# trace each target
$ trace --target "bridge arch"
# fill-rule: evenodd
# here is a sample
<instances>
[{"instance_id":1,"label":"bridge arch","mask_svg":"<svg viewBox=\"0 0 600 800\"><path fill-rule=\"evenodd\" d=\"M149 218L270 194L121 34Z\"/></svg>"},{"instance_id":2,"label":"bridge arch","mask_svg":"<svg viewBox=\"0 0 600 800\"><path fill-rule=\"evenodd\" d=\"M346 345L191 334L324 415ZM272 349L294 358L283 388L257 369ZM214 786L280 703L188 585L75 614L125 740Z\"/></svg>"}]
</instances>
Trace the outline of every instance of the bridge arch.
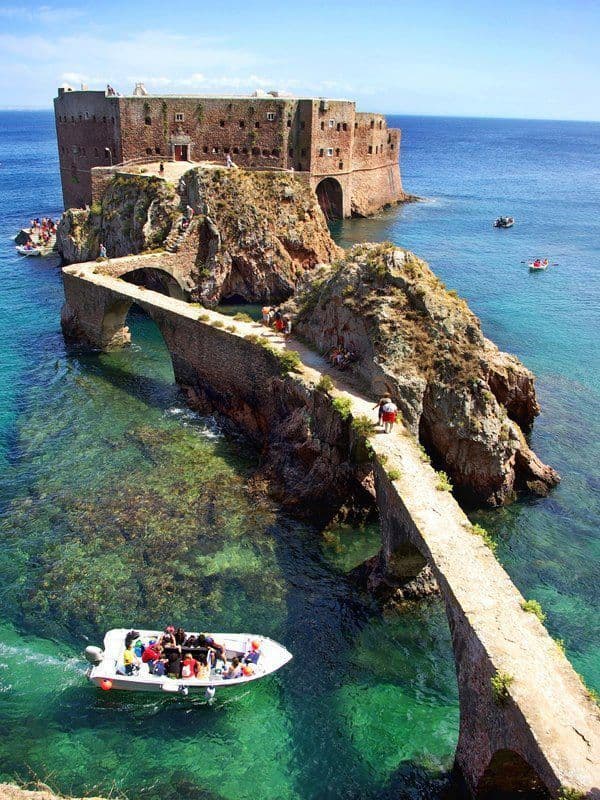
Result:
<instances>
[{"instance_id":1,"label":"bridge arch","mask_svg":"<svg viewBox=\"0 0 600 800\"><path fill-rule=\"evenodd\" d=\"M161 267L151 266L146 267L140 267L123 273L118 277L128 282L165 295L178 300L189 301L190 297L190 292L185 282L169 270Z\"/></svg>"},{"instance_id":2,"label":"bridge arch","mask_svg":"<svg viewBox=\"0 0 600 800\"><path fill-rule=\"evenodd\" d=\"M316 192L319 204L327 219L343 219L343 190L341 184L334 178L328 177L320 181L316 188Z\"/></svg>"},{"instance_id":3,"label":"bridge arch","mask_svg":"<svg viewBox=\"0 0 600 800\"><path fill-rule=\"evenodd\" d=\"M501 749L494 754L479 783L476 794L480 800L517 800L517 798L526 798L530 800L546 800L550 797L550 793L532 766L516 751L509 749Z\"/></svg>"}]
</instances>

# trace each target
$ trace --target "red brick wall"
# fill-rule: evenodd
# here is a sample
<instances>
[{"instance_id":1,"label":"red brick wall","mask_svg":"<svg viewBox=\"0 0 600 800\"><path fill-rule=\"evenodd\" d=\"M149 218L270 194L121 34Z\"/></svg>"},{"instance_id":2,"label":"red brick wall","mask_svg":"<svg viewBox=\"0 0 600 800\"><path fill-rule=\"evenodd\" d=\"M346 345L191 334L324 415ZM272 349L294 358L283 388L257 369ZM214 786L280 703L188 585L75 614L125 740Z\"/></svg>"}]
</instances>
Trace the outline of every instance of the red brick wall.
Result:
<instances>
[{"instance_id":1,"label":"red brick wall","mask_svg":"<svg viewBox=\"0 0 600 800\"><path fill-rule=\"evenodd\" d=\"M105 154L105 148L109 147L114 164L121 160L118 101L117 97L106 97L104 92L78 91L80 92L62 92L54 101L56 126L63 197L65 208L83 206L90 203L92 194L90 172L92 166L110 166L110 157Z\"/></svg>"},{"instance_id":2,"label":"red brick wall","mask_svg":"<svg viewBox=\"0 0 600 800\"><path fill-rule=\"evenodd\" d=\"M313 104L313 112L311 168L313 175L326 175L330 176L349 171L352 165L352 157L355 115L355 104L349 101L315 100Z\"/></svg>"}]
</instances>

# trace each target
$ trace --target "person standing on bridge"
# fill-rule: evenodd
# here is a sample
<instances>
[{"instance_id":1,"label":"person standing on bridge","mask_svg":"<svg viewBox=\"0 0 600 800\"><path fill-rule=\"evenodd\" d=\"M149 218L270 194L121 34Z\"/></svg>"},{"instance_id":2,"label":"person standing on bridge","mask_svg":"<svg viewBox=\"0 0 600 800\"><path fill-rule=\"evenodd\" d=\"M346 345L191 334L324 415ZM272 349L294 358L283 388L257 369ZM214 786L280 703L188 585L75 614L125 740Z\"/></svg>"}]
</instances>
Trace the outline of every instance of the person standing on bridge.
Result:
<instances>
[{"instance_id":1,"label":"person standing on bridge","mask_svg":"<svg viewBox=\"0 0 600 800\"><path fill-rule=\"evenodd\" d=\"M102 259L106 259L107 257L107 252L106 247L104 243L100 243L99 250L99 258Z\"/></svg>"},{"instance_id":2,"label":"person standing on bridge","mask_svg":"<svg viewBox=\"0 0 600 800\"><path fill-rule=\"evenodd\" d=\"M382 417L385 434L391 432L396 421L398 409L395 403L391 401L385 403L382 407Z\"/></svg>"}]
</instances>

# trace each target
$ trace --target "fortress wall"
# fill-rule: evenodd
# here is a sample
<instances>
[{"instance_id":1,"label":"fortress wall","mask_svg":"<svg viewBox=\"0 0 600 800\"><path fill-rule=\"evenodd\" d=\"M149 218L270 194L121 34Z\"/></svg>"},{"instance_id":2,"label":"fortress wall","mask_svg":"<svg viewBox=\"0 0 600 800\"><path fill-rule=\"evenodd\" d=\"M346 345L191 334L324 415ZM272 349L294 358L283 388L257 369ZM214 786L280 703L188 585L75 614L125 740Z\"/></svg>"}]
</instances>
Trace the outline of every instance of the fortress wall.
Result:
<instances>
[{"instance_id":1,"label":"fortress wall","mask_svg":"<svg viewBox=\"0 0 600 800\"><path fill-rule=\"evenodd\" d=\"M65 208L82 207L91 202L92 192L90 169L96 166L108 166L121 160L121 143L119 131L119 121L118 98L106 96L104 92L78 91L80 92L62 92L54 101L56 126L63 197ZM107 146L110 150L110 156L104 151Z\"/></svg>"},{"instance_id":2,"label":"fortress wall","mask_svg":"<svg viewBox=\"0 0 600 800\"><path fill-rule=\"evenodd\" d=\"M373 169L355 170L350 176L350 186L351 208L352 215L361 216L367 216L376 212L386 205L391 205L403 200L405 196L403 191L398 161L393 162Z\"/></svg>"}]
</instances>

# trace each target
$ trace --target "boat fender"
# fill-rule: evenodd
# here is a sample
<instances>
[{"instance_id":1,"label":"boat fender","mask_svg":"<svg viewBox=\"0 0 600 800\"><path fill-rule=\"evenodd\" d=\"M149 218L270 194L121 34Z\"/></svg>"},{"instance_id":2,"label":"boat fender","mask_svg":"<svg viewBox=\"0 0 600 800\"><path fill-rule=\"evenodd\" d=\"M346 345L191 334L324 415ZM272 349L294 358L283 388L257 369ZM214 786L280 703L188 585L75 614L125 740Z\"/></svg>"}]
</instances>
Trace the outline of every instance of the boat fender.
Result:
<instances>
[{"instance_id":1,"label":"boat fender","mask_svg":"<svg viewBox=\"0 0 600 800\"><path fill-rule=\"evenodd\" d=\"M216 691L215 687L211 686L207 687L206 686L205 694L205 698L209 701L210 701L214 698Z\"/></svg>"},{"instance_id":2,"label":"boat fender","mask_svg":"<svg viewBox=\"0 0 600 800\"><path fill-rule=\"evenodd\" d=\"M100 682L100 686L102 690L107 691L111 689L113 684L111 679L104 679Z\"/></svg>"},{"instance_id":3,"label":"boat fender","mask_svg":"<svg viewBox=\"0 0 600 800\"><path fill-rule=\"evenodd\" d=\"M94 646L89 646L85 648L84 653L86 660L90 663L95 665L100 664L104 657L104 653L102 649L98 647Z\"/></svg>"},{"instance_id":4,"label":"boat fender","mask_svg":"<svg viewBox=\"0 0 600 800\"><path fill-rule=\"evenodd\" d=\"M161 685L161 689L166 692L175 692L179 691L179 687L178 683L174 680L168 678L163 681Z\"/></svg>"},{"instance_id":5,"label":"boat fender","mask_svg":"<svg viewBox=\"0 0 600 800\"><path fill-rule=\"evenodd\" d=\"M187 696L189 692L189 691L188 687L184 685L180 685L179 687L179 691L183 696Z\"/></svg>"}]
</instances>

